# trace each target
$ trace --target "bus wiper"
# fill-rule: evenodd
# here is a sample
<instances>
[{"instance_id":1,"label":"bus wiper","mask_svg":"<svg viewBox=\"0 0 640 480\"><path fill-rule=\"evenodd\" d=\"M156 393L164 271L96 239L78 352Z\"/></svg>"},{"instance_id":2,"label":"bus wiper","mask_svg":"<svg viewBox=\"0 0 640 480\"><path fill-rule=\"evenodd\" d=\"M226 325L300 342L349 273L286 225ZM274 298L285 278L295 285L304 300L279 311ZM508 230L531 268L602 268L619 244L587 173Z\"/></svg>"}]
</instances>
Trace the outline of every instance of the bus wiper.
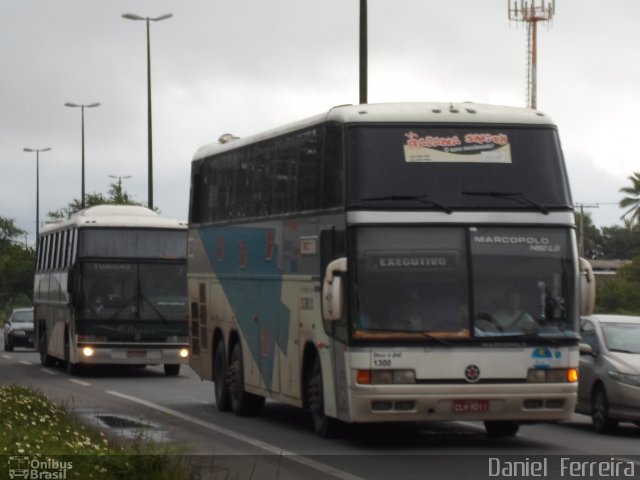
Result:
<instances>
[{"instance_id":1,"label":"bus wiper","mask_svg":"<svg viewBox=\"0 0 640 480\"><path fill-rule=\"evenodd\" d=\"M164 315L145 295L141 294L138 296L144 301L150 305L152 309L160 318L162 320L166 322L168 320Z\"/></svg>"},{"instance_id":2,"label":"bus wiper","mask_svg":"<svg viewBox=\"0 0 640 480\"><path fill-rule=\"evenodd\" d=\"M451 346L451 343L437 336L432 335L429 330L420 332L427 339L435 341L435 342L445 346Z\"/></svg>"},{"instance_id":3,"label":"bus wiper","mask_svg":"<svg viewBox=\"0 0 640 480\"><path fill-rule=\"evenodd\" d=\"M536 329L535 331L531 331L519 333L514 333L513 335L507 334L501 334L498 338L507 338L511 340L546 340L554 344L559 345L564 344L557 339L549 336L544 336L539 333Z\"/></svg>"},{"instance_id":4,"label":"bus wiper","mask_svg":"<svg viewBox=\"0 0 640 480\"><path fill-rule=\"evenodd\" d=\"M448 214L452 214L452 210L448 207L444 205L434 201L426 195L422 194L423 195L395 195L375 197L370 197L362 199L363 202L382 201L416 201L422 203L426 205L435 207L443 211Z\"/></svg>"},{"instance_id":5,"label":"bus wiper","mask_svg":"<svg viewBox=\"0 0 640 480\"><path fill-rule=\"evenodd\" d=\"M532 206L539 210L543 214L547 215L549 211L545 206L541 205L525 196L522 192L495 192L491 191L489 192L460 192L464 195L483 196L488 196L494 198L498 198L512 200L522 205Z\"/></svg>"}]
</instances>

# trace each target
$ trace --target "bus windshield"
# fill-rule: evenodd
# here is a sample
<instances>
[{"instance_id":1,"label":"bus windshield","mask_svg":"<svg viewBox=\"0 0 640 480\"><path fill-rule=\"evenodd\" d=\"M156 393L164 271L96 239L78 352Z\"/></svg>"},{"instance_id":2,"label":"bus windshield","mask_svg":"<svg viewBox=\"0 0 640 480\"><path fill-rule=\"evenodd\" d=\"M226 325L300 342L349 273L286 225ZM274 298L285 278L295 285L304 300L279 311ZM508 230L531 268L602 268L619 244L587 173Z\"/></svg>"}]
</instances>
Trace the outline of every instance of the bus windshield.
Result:
<instances>
[{"instance_id":1,"label":"bus windshield","mask_svg":"<svg viewBox=\"0 0 640 480\"><path fill-rule=\"evenodd\" d=\"M477 227L421 227L363 227L355 229L355 239L357 253L355 283L356 298L352 310L352 329L355 338L395 338L399 334L425 338L438 337L465 338L541 336L577 337L577 327L571 319L577 317L572 313L575 307L574 276L570 235L566 229Z\"/></svg>"},{"instance_id":2,"label":"bus windshield","mask_svg":"<svg viewBox=\"0 0 640 480\"><path fill-rule=\"evenodd\" d=\"M80 307L84 318L91 319L126 320L184 320L186 315L186 266L178 264L148 264L84 262L81 267L80 277L84 288L79 297Z\"/></svg>"},{"instance_id":3,"label":"bus windshield","mask_svg":"<svg viewBox=\"0 0 640 480\"><path fill-rule=\"evenodd\" d=\"M568 180L563 164L559 140L555 129L547 127L508 127L473 125L440 127L425 124L400 126L354 126L347 130L349 188L347 201L349 207L370 208L422 209L429 208L442 211L454 209L479 210L494 209L525 209L541 211L572 208Z\"/></svg>"}]
</instances>

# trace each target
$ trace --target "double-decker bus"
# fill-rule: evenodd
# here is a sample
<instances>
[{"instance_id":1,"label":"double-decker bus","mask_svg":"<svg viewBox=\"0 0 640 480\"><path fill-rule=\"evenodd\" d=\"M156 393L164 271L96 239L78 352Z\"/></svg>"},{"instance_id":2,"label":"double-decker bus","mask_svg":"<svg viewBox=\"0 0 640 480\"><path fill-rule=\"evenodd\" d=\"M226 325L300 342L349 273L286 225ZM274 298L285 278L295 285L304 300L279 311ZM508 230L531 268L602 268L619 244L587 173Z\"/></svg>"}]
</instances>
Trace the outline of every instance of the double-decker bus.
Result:
<instances>
[{"instance_id":1,"label":"double-decker bus","mask_svg":"<svg viewBox=\"0 0 640 480\"><path fill-rule=\"evenodd\" d=\"M522 422L559 420L569 418L575 407L579 351L580 273L571 196L557 129L547 116L534 110L484 105L419 103L340 106L320 115L255 136L200 147L192 162L189 222L188 283L191 366L202 378L214 380L217 408L241 415L259 412L266 397L309 409L318 435L335 435L345 423L483 420L489 435L514 436Z\"/></svg>"},{"instance_id":2,"label":"double-decker bus","mask_svg":"<svg viewBox=\"0 0 640 480\"><path fill-rule=\"evenodd\" d=\"M42 229L38 241L37 262L34 286L34 322L36 347L39 351L42 365L49 366L62 361L70 373L75 373L84 366L101 364L120 365L142 365L163 364L166 375L178 375L182 364L187 364L189 352L186 289L186 222L161 217L155 212L143 207L102 205L89 208L72 215L70 219L49 225Z\"/></svg>"}]
</instances>

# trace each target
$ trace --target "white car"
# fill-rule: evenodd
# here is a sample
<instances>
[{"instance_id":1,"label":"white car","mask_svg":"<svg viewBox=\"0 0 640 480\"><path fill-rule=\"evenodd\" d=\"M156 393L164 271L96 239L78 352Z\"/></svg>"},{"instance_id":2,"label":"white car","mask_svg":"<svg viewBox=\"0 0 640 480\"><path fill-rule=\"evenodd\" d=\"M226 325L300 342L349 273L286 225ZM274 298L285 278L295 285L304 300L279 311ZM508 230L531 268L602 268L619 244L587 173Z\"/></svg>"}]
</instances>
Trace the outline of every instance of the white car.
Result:
<instances>
[{"instance_id":1,"label":"white car","mask_svg":"<svg viewBox=\"0 0 640 480\"><path fill-rule=\"evenodd\" d=\"M614 431L620 421L631 421L640 427L640 317L630 316L596 314L582 319L581 331L582 341L591 347L590 351L581 351L579 376L577 412L591 416L594 429L598 432L605 433Z\"/></svg>"}]
</instances>

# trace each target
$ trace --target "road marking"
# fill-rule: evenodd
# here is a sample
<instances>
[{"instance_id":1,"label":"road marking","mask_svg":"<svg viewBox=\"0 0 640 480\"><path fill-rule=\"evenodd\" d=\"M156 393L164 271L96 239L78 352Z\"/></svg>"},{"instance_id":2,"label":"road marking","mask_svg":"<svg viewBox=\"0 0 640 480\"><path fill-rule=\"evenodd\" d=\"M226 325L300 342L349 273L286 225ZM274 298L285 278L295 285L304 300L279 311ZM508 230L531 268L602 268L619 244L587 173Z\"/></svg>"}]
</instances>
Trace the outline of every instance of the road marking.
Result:
<instances>
[{"instance_id":1,"label":"road marking","mask_svg":"<svg viewBox=\"0 0 640 480\"><path fill-rule=\"evenodd\" d=\"M91 384L87 382L86 382L76 379L70 378L72 379L67 379L71 382L84 386L91 386Z\"/></svg>"},{"instance_id":2,"label":"road marking","mask_svg":"<svg viewBox=\"0 0 640 480\"><path fill-rule=\"evenodd\" d=\"M2 358L6 359L10 359L14 358L12 356L3 354L2 357Z\"/></svg>"},{"instance_id":3,"label":"road marking","mask_svg":"<svg viewBox=\"0 0 640 480\"><path fill-rule=\"evenodd\" d=\"M21 361L18 362L25 365L33 365L33 363L28 361L21 360Z\"/></svg>"},{"instance_id":4,"label":"road marking","mask_svg":"<svg viewBox=\"0 0 640 480\"><path fill-rule=\"evenodd\" d=\"M41 371L50 375L54 375L55 376L59 375L59 373L55 371L47 369L48 368L40 368L40 372Z\"/></svg>"},{"instance_id":5,"label":"road marking","mask_svg":"<svg viewBox=\"0 0 640 480\"><path fill-rule=\"evenodd\" d=\"M146 400L131 396L113 390L109 390L105 393L137 403L183 420L236 439L276 455L287 456L291 460L319 471L344 480L364 480L363 478L304 457L289 451L233 431L217 425L160 405Z\"/></svg>"}]
</instances>

